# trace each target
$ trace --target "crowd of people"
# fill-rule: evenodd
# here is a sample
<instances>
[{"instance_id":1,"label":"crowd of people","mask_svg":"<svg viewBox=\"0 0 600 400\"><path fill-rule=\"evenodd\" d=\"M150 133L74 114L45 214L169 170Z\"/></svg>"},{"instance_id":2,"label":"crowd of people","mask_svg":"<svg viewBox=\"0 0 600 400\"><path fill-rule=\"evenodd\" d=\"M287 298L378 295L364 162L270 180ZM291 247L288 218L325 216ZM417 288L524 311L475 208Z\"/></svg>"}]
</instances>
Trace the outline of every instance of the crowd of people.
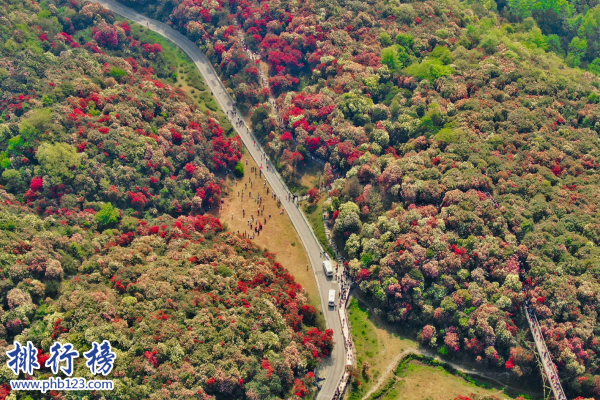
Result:
<instances>
[{"instance_id":1,"label":"crowd of people","mask_svg":"<svg viewBox=\"0 0 600 400\"><path fill-rule=\"evenodd\" d=\"M237 128L243 127L244 126L244 122L242 118L238 115L237 111L235 108L231 111L227 111L227 114L232 122L236 125Z\"/></svg>"},{"instance_id":2,"label":"crowd of people","mask_svg":"<svg viewBox=\"0 0 600 400\"><path fill-rule=\"evenodd\" d=\"M346 305L349 295L350 290L353 284L350 280L349 272L347 266L345 266L339 279L340 285L340 290L339 295L340 299L338 305L338 310L342 327L342 331L344 339L344 344L346 351L346 365L354 365L354 346L350 334L350 327L348 323L348 318L346 312ZM339 384L333 397L333 400L337 400L342 398L350 376L350 372L346 370Z\"/></svg>"},{"instance_id":3,"label":"crowd of people","mask_svg":"<svg viewBox=\"0 0 600 400\"><path fill-rule=\"evenodd\" d=\"M261 169L251 166L247 182L243 182L236 181L236 186L244 186L237 193L238 197L241 197L242 204L242 218L246 220L247 231L240 232L238 229L238 234L245 238L253 239L260 235L268 221L273 217L269 214L267 219L265 212L265 202L266 198L270 197L277 202L278 208L282 205L275 194L270 195L271 191L267 185L267 181L263 178L263 190L266 190L266 195L261 194L259 191L254 191L254 197L252 193L255 183L259 183L259 179L263 177ZM246 197L247 201L251 199L256 205L256 214L250 213L249 218L246 217L246 206L244 203L244 197ZM235 219L235 213L231 212L231 220ZM246 166L248 166L248 160L246 160ZM252 177L256 178L253 181Z\"/></svg>"}]
</instances>

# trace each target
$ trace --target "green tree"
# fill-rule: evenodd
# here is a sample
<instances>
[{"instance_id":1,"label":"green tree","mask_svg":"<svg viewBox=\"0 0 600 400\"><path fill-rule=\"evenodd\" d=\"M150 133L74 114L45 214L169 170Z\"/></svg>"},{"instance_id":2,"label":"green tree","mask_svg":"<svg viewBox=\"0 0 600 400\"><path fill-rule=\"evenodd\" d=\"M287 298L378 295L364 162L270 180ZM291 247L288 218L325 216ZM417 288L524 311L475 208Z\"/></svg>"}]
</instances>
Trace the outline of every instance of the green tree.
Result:
<instances>
[{"instance_id":1,"label":"green tree","mask_svg":"<svg viewBox=\"0 0 600 400\"><path fill-rule=\"evenodd\" d=\"M27 118L23 119L19 125L19 133L26 144L40 138L38 137L53 126L51 118L51 110L47 108L41 108L33 111L31 113Z\"/></svg>"},{"instance_id":2,"label":"green tree","mask_svg":"<svg viewBox=\"0 0 600 400\"><path fill-rule=\"evenodd\" d=\"M429 57L436 58L443 62L442 63L446 65L452 63L454 59L452 53L447 47L443 46L436 46L429 55Z\"/></svg>"},{"instance_id":3,"label":"green tree","mask_svg":"<svg viewBox=\"0 0 600 400\"><path fill-rule=\"evenodd\" d=\"M578 30L579 36L585 36L588 40L596 37L596 38L600 37L600 33L599 29L600 23L600 5L595 6L595 7L588 10L583 18L580 26Z\"/></svg>"},{"instance_id":4,"label":"green tree","mask_svg":"<svg viewBox=\"0 0 600 400\"><path fill-rule=\"evenodd\" d=\"M251 117L251 126L255 134L256 134L260 137L267 136L273 127L269 116L269 112L270 108L265 105L260 105L253 110Z\"/></svg>"},{"instance_id":5,"label":"green tree","mask_svg":"<svg viewBox=\"0 0 600 400\"><path fill-rule=\"evenodd\" d=\"M574 37L569 45L569 51L567 57L567 62L569 66L573 67L577 67L581 65L582 59L585 55L587 50L588 44L587 39L582 39L576 36Z\"/></svg>"},{"instance_id":6,"label":"green tree","mask_svg":"<svg viewBox=\"0 0 600 400\"><path fill-rule=\"evenodd\" d=\"M379 37L381 45L384 46L389 46L393 44L392 40L390 36L387 32L381 32Z\"/></svg>"},{"instance_id":7,"label":"green tree","mask_svg":"<svg viewBox=\"0 0 600 400\"><path fill-rule=\"evenodd\" d=\"M450 75L453 73L452 67L444 65L439 59L431 58L428 57L420 63L416 63L404 69L404 73L423 79L428 79L432 81L440 77Z\"/></svg>"},{"instance_id":8,"label":"green tree","mask_svg":"<svg viewBox=\"0 0 600 400\"><path fill-rule=\"evenodd\" d=\"M10 167L11 163L9 158L8 157L7 152L1 152L0 155L0 165L2 168L6 168Z\"/></svg>"},{"instance_id":9,"label":"green tree","mask_svg":"<svg viewBox=\"0 0 600 400\"><path fill-rule=\"evenodd\" d=\"M126 71L122 69L117 67L113 67L110 71L110 75L114 78L119 80L127 75L127 73Z\"/></svg>"},{"instance_id":10,"label":"green tree","mask_svg":"<svg viewBox=\"0 0 600 400\"><path fill-rule=\"evenodd\" d=\"M389 46L391 47L384 48L381 52L381 62L386 65L392 70L394 71L398 69L402 68L402 63L401 63L397 48L396 46Z\"/></svg>"},{"instance_id":11,"label":"green tree","mask_svg":"<svg viewBox=\"0 0 600 400\"><path fill-rule=\"evenodd\" d=\"M595 58L587 67L590 71L597 75L600 75L600 58ZM596 102L598 101L594 101L592 102Z\"/></svg>"},{"instance_id":12,"label":"green tree","mask_svg":"<svg viewBox=\"0 0 600 400\"><path fill-rule=\"evenodd\" d=\"M395 38L397 44L409 49L411 49L414 43L414 39L413 36L407 33L400 33L396 36L396 40Z\"/></svg>"},{"instance_id":13,"label":"green tree","mask_svg":"<svg viewBox=\"0 0 600 400\"><path fill-rule=\"evenodd\" d=\"M36 153L36 157L45 171L55 182L52 183L61 183L61 178L73 178L74 175L70 169L80 166L80 156L74 147L66 143L59 143L51 144L44 141L39 147Z\"/></svg>"},{"instance_id":14,"label":"green tree","mask_svg":"<svg viewBox=\"0 0 600 400\"><path fill-rule=\"evenodd\" d=\"M600 54L600 4L595 7L588 10L583 18L580 26L577 32L579 37L584 37L587 41L588 45L586 61L590 61L595 58Z\"/></svg>"},{"instance_id":15,"label":"green tree","mask_svg":"<svg viewBox=\"0 0 600 400\"><path fill-rule=\"evenodd\" d=\"M564 19L571 16L574 10L573 6L569 2L568 0L508 0L508 4L512 13L522 18L530 17L534 14L541 14L547 11L552 11L558 19Z\"/></svg>"},{"instance_id":16,"label":"green tree","mask_svg":"<svg viewBox=\"0 0 600 400\"><path fill-rule=\"evenodd\" d=\"M551 34L546 36L548 45L548 51L553 51L558 54L564 54L561 44L559 36L555 34Z\"/></svg>"},{"instance_id":17,"label":"green tree","mask_svg":"<svg viewBox=\"0 0 600 400\"><path fill-rule=\"evenodd\" d=\"M100 224L104 226L108 226L114 224L118 222L120 217L120 210L116 207L112 205L113 204L109 202L102 204L101 209L95 216L95 220Z\"/></svg>"},{"instance_id":18,"label":"green tree","mask_svg":"<svg viewBox=\"0 0 600 400\"><path fill-rule=\"evenodd\" d=\"M18 170L10 169L5 169L1 176L5 186L9 191L14 192L24 191L25 187L25 183L22 178L21 174Z\"/></svg>"}]
</instances>

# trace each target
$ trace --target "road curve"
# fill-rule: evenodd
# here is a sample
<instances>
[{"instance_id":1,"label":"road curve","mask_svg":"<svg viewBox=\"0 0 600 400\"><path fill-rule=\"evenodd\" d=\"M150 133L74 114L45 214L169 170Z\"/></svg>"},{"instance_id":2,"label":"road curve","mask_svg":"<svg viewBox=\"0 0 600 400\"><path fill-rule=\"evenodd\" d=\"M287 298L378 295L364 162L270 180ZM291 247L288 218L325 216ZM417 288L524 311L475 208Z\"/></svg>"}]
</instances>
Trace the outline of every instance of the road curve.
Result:
<instances>
[{"instance_id":1,"label":"road curve","mask_svg":"<svg viewBox=\"0 0 600 400\"><path fill-rule=\"evenodd\" d=\"M317 399L327 400L333 397L345 369L346 357L341 325L337 312L332 308L327 306L329 289L335 289L339 294L339 287L338 283L326 277L323 272L321 255L322 249L311 228L301 212L293 202L287 200L288 189L272 166L267 169L263 167L263 173L274 191L278 195L302 241L308 254L318 284L323 312L328 328L333 329L335 345L331 357L324 360L318 372L318 376L324 379ZM234 109L233 102L208 59L193 42L166 24L146 17L127 7L112 0L95 0L100 4L119 15L145 26L173 42L183 50L193 61L222 109L229 115ZM266 161L261 161L262 149L256 144L255 139L249 129L245 125L238 128L232 120L232 125L239 135L257 164L263 166Z\"/></svg>"}]
</instances>

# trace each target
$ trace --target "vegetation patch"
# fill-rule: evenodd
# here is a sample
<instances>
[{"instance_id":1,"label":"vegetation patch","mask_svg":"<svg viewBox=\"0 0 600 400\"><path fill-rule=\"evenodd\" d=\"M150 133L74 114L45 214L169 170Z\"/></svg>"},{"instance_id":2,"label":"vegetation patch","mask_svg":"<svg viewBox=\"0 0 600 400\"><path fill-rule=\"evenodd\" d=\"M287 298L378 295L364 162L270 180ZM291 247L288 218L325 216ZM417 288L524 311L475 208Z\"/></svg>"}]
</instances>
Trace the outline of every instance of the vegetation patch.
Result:
<instances>
[{"instance_id":1,"label":"vegetation patch","mask_svg":"<svg viewBox=\"0 0 600 400\"><path fill-rule=\"evenodd\" d=\"M331 257L335 258L335 253L327 237L325 230L323 216L323 205L326 199L322 198L318 203L314 204L305 204L303 208L306 216L311 225L311 226L321 245L330 256Z\"/></svg>"}]
</instances>

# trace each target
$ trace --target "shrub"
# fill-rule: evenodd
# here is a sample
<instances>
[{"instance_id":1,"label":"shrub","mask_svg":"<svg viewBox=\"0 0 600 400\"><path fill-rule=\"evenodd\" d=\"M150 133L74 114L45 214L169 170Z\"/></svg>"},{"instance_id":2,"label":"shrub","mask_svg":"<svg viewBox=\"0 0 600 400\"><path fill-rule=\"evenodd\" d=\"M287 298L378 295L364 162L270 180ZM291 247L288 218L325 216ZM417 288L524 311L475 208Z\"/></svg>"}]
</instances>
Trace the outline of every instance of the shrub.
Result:
<instances>
[{"instance_id":1,"label":"shrub","mask_svg":"<svg viewBox=\"0 0 600 400\"><path fill-rule=\"evenodd\" d=\"M383 46L389 46L392 44L392 40L390 36L387 32L381 32L379 37L380 41Z\"/></svg>"},{"instance_id":2,"label":"shrub","mask_svg":"<svg viewBox=\"0 0 600 400\"><path fill-rule=\"evenodd\" d=\"M127 76L127 72L126 71L122 69L117 67L113 67L110 71L110 75L114 78L119 80L124 77Z\"/></svg>"},{"instance_id":3,"label":"shrub","mask_svg":"<svg viewBox=\"0 0 600 400\"><path fill-rule=\"evenodd\" d=\"M217 268L217 273L222 276L224 277L228 277L233 276L234 272L234 271L224 265L219 265Z\"/></svg>"},{"instance_id":4,"label":"shrub","mask_svg":"<svg viewBox=\"0 0 600 400\"><path fill-rule=\"evenodd\" d=\"M242 162L238 162L235 167L234 170L235 175L238 177L243 177L245 173L244 170L244 165Z\"/></svg>"},{"instance_id":5,"label":"shrub","mask_svg":"<svg viewBox=\"0 0 600 400\"><path fill-rule=\"evenodd\" d=\"M400 33L396 36L396 40L395 38L397 44L407 48L411 49L414 43L414 39L412 35L407 33Z\"/></svg>"},{"instance_id":6,"label":"shrub","mask_svg":"<svg viewBox=\"0 0 600 400\"><path fill-rule=\"evenodd\" d=\"M443 64L442 60L435 58L428 58L430 57L424 59L421 63L415 63L411 65L403 70L407 75L412 75L419 78L423 79L427 79L433 81L443 76L451 75L454 71L452 67Z\"/></svg>"},{"instance_id":7,"label":"shrub","mask_svg":"<svg viewBox=\"0 0 600 400\"><path fill-rule=\"evenodd\" d=\"M95 219L100 225L107 226L117 223L120 217L120 210L112 205L111 203L105 203L101 206L101 210L95 215Z\"/></svg>"}]
</instances>

